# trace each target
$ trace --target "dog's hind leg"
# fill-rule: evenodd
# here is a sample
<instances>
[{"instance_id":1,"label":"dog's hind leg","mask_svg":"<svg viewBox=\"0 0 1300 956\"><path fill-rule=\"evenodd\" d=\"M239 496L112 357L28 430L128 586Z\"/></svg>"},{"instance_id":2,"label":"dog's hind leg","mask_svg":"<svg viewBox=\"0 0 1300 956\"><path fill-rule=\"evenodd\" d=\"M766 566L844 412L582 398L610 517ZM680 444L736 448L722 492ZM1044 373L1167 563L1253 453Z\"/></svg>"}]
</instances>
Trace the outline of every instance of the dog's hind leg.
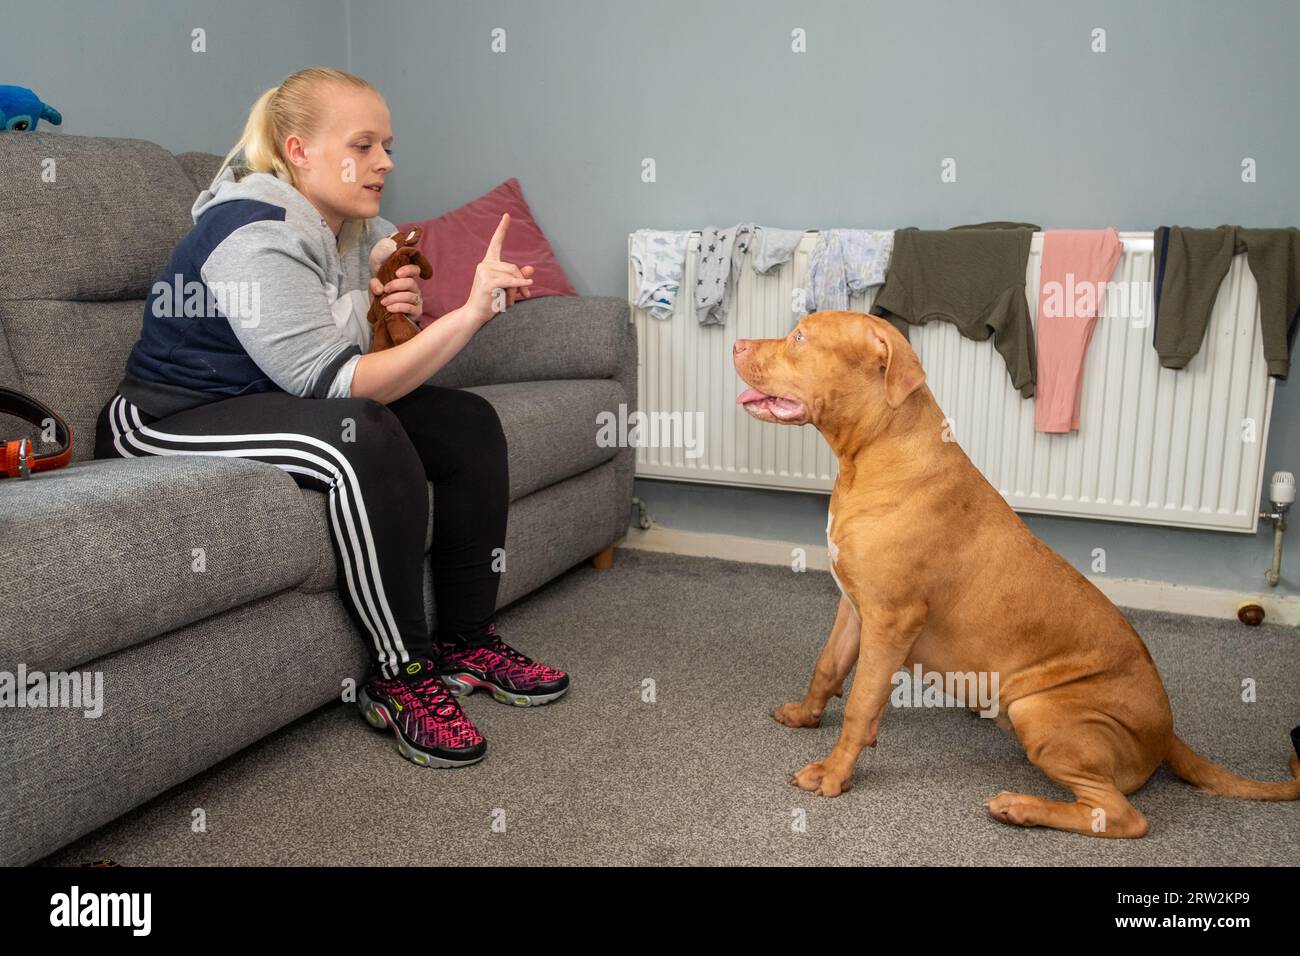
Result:
<instances>
[{"instance_id":1,"label":"dog's hind leg","mask_svg":"<svg viewBox=\"0 0 1300 956\"><path fill-rule=\"evenodd\" d=\"M1140 838L1148 832L1148 825L1145 818L1112 783L1099 779L1079 783L1075 789L1076 803L1053 801L1026 794L1004 791L986 801L985 805L990 817L1001 822L1027 827L1044 826L1090 836L1116 838Z\"/></svg>"},{"instance_id":2,"label":"dog's hind leg","mask_svg":"<svg viewBox=\"0 0 1300 956\"><path fill-rule=\"evenodd\" d=\"M841 696L844 682L856 662L859 650L861 627L858 617L847 597L842 595L833 627L826 643L816 663L808 689L802 701L790 701L772 712L773 719L789 727L817 727L830 696Z\"/></svg>"},{"instance_id":3,"label":"dog's hind leg","mask_svg":"<svg viewBox=\"0 0 1300 956\"><path fill-rule=\"evenodd\" d=\"M1054 781L1075 793L1076 801L1069 803L1004 791L984 802L990 817L1001 822L1023 826L1044 826L1091 836L1113 838L1140 838L1148 832L1148 821L1128 800L1121 785L1130 791L1146 779L1133 759L1138 745L1120 726L1101 714L1090 714L1059 723L1047 709L1029 705L1029 699L1014 702L1008 714L1031 762ZM1034 710L1042 711L1035 720ZM1126 773L1120 765L1130 767ZM1034 700L1038 704L1051 702Z\"/></svg>"}]
</instances>

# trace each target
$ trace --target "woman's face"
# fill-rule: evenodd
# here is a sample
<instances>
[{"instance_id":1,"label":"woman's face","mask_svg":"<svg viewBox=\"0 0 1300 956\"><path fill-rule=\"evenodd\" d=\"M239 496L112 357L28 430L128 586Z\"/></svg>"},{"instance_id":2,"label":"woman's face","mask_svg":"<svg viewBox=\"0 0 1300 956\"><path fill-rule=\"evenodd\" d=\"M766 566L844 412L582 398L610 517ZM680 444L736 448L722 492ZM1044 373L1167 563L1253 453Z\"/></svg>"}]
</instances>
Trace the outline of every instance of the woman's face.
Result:
<instances>
[{"instance_id":1,"label":"woman's face","mask_svg":"<svg viewBox=\"0 0 1300 956\"><path fill-rule=\"evenodd\" d=\"M285 154L296 170L299 189L316 207L334 232L338 233L344 219L367 219L379 214L382 189L385 178L394 165L388 151L393 140L388 109L383 99L372 90L349 87L336 87L328 91L330 107L323 126L315 136L305 141L297 136L286 137Z\"/></svg>"}]
</instances>

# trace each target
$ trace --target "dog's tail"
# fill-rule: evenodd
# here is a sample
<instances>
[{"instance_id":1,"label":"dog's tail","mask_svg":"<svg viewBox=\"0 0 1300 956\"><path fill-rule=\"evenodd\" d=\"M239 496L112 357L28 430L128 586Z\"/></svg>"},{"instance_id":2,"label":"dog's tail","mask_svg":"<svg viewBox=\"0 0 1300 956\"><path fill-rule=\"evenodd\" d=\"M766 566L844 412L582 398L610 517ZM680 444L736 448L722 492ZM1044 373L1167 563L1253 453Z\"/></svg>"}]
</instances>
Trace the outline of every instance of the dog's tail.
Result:
<instances>
[{"instance_id":1,"label":"dog's tail","mask_svg":"<svg viewBox=\"0 0 1300 956\"><path fill-rule=\"evenodd\" d=\"M1294 751L1290 758L1290 769L1294 779L1286 782L1257 781L1238 776L1201 757L1176 736L1172 738L1172 744L1164 762L1175 774L1212 795L1236 798L1275 801L1300 799L1300 726L1290 731Z\"/></svg>"}]
</instances>

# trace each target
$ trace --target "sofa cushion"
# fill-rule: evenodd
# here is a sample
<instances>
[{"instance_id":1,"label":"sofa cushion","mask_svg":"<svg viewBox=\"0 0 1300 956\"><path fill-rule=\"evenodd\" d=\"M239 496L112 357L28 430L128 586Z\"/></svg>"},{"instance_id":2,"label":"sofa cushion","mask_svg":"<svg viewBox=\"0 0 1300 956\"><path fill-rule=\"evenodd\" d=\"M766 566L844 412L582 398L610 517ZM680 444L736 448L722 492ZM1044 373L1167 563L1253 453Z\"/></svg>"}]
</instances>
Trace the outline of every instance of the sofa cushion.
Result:
<instances>
[{"instance_id":1,"label":"sofa cushion","mask_svg":"<svg viewBox=\"0 0 1300 956\"><path fill-rule=\"evenodd\" d=\"M478 393L492 404L501 420L508 447L510 501L517 500L535 491L587 470L613 457L619 451L617 446L604 447L598 443L598 415L606 411L617 420L619 404L626 401L622 386L611 379L581 380L531 381L473 387L466 390Z\"/></svg>"},{"instance_id":2,"label":"sofa cushion","mask_svg":"<svg viewBox=\"0 0 1300 956\"><path fill-rule=\"evenodd\" d=\"M0 318L13 368L11 380L0 367L0 385L18 389L45 403L68 421L73 433L73 462L93 460L96 422L103 405L111 398L122 377L128 354L138 337L145 300L126 300L118 302L0 301ZM37 439L36 429L11 416L0 414L0 436L11 438L24 434ZM38 453L50 450L40 445Z\"/></svg>"},{"instance_id":3,"label":"sofa cushion","mask_svg":"<svg viewBox=\"0 0 1300 956\"><path fill-rule=\"evenodd\" d=\"M5 608L5 626L0 628L0 669L12 672L20 661L30 669L55 670L70 668L236 606L299 584L311 572L316 550L303 496L289 474L267 463L212 455L99 460L36 474L31 480L4 480L0 524L0 607Z\"/></svg>"},{"instance_id":4,"label":"sofa cushion","mask_svg":"<svg viewBox=\"0 0 1300 956\"><path fill-rule=\"evenodd\" d=\"M0 136L0 299L108 300L145 297L160 268L167 262L175 245L192 226L190 211L198 191L175 157L160 146L141 140L74 136L39 132Z\"/></svg>"},{"instance_id":5,"label":"sofa cushion","mask_svg":"<svg viewBox=\"0 0 1300 956\"><path fill-rule=\"evenodd\" d=\"M429 380L432 384L459 387L559 379L606 379L616 375L625 340L629 337L630 307L625 297L584 296L579 298L553 297L520 301L482 326L452 359Z\"/></svg>"},{"instance_id":6,"label":"sofa cushion","mask_svg":"<svg viewBox=\"0 0 1300 956\"><path fill-rule=\"evenodd\" d=\"M3 318L0 316L0 385L11 388L21 388L17 367L8 344L8 339ZM14 420L0 414L0 437L13 437L6 426Z\"/></svg>"},{"instance_id":7,"label":"sofa cushion","mask_svg":"<svg viewBox=\"0 0 1300 956\"><path fill-rule=\"evenodd\" d=\"M187 152L175 155L177 161L196 188L196 193L207 188L215 177L224 159L224 156L202 152Z\"/></svg>"}]
</instances>

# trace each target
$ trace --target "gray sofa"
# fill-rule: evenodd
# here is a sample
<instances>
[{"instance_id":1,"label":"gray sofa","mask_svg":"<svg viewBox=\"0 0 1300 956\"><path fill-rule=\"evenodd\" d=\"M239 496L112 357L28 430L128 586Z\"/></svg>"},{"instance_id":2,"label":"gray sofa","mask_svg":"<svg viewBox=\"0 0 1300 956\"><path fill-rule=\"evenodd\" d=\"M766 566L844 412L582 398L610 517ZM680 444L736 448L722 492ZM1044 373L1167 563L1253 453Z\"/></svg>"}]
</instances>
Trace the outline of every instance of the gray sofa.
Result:
<instances>
[{"instance_id":1,"label":"gray sofa","mask_svg":"<svg viewBox=\"0 0 1300 956\"><path fill-rule=\"evenodd\" d=\"M324 492L300 489L288 474L266 463L230 458L189 456L93 461L94 425L99 409L114 391L140 329L145 295L190 223L191 202L216 171L221 157L196 153L175 155L148 141L39 133L0 133L0 384L36 396L70 421L74 435L73 464L26 479L0 479L0 671L102 673L103 710L96 718L72 708L0 707L0 864L22 864L40 858L319 707L340 703L345 681L365 676L366 653L338 595ZM626 300L610 296L524 300L487 325L431 383L474 390L495 405L508 438L511 502L499 607L514 601L586 558L605 566L628 525L634 450L597 444L597 413L635 407L637 360ZM0 438L36 432L0 414ZM424 598L431 628L436 616L427 561Z\"/></svg>"}]
</instances>

